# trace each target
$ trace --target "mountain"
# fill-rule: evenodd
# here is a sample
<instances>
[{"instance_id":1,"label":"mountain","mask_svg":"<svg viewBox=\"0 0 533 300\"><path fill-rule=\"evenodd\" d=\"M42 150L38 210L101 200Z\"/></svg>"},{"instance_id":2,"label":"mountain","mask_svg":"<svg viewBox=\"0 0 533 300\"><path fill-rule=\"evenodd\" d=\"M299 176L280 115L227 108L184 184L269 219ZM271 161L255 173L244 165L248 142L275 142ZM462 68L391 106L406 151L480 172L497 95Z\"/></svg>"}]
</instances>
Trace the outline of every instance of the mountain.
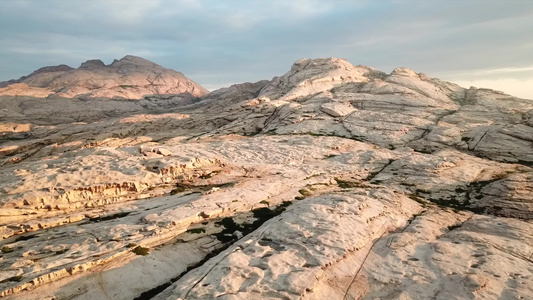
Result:
<instances>
[{"instance_id":1,"label":"mountain","mask_svg":"<svg viewBox=\"0 0 533 300\"><path fill-rule=\"evenodd\" d=\"M8 299L64 298L161 299L432 299L532 299L533 287L527 283L533 275L533 100L520 99L491 89L466 88L402 67L387 73L338 58L300 59L284 74L269 80L239 84L211 92L186 105L174 105L155 113L141 106L131 111L117 106L123 102L110 100L89 102L96 115L77 115L87 100L43 99L3 102L0 147L0 267L0 295ZM38 117L46 107L54 107L61 118ZM86 68L102 68L101 62L89 62ZM109 104L119 107L112 115Z\"/></svg>"},{"instance_id":2,"label":"mountain","mask_svg":"<svg viewBox=\"0 0 533 300\"><path fill-rule=\"evenodd\" d=\"M41 68L28 75L16 80L0 83L0 95L45 97L54 96L69 98L79 97L92 98L110 98L141 99L146 96L190 93L192 96L199 97L205 95L208 91L179 72L164 68L148 60L133 55L128 55L106 66L101 60L89 60L85 62L77 69L64 65Z\"/></svg>"}]
</instances>

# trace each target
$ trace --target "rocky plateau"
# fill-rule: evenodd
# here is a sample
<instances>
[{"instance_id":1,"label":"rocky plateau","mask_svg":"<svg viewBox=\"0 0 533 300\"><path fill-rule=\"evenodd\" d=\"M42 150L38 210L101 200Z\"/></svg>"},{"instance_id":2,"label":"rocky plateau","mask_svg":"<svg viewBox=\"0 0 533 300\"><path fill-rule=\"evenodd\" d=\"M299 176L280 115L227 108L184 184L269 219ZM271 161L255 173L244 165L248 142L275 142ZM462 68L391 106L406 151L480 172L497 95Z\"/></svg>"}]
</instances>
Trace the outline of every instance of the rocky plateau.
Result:
<instances>
[{"instance_id":1,"label":"rocky plateau","mask_svg":"<svg viewBox=\"0 0 533 300\"><path fill-rule=\"evenodd\" d=\"M209 92L180 73L137 57L127 56L108 65L93 59L74 69L64 65L42 68L27 76L0 84L0 297L7 299L460 299L533 299L533 100L521 99L491 89L462 87L403 67L387 73L365 66L355 66L342 58L300 59L284 75L260 82L239 84Z\"/></svg>"}]
</instances>

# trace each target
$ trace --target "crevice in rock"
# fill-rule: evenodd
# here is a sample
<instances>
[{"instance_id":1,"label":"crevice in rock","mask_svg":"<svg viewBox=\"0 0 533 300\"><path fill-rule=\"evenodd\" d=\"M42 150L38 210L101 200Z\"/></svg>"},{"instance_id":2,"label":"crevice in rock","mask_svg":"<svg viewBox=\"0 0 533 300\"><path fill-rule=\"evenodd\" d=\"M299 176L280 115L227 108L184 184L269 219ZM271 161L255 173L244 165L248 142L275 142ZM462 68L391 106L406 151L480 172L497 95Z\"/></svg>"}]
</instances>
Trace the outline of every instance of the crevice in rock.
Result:
<instances>
[{"instance_id":1,"label":"crevice in rock","mask_svg":"<svg viewBox=\"0 0 533 300\"><path fill-rule=\"evenodd\" d=\"M449 232L460 228L464 226L466 222L470 221L473 218L474 214L472 214L472 215L465 220L466 221L460 222L459 222L455 224L448 226L447 225L448 232L446 233L450 233ZM437 238L437 239L441 237L442 235L438 237Z\"/></svg>"},{"instance_id":2,"label":"crevice in rock","mask_svg":"<svg viewBox=\"0 0 533 300\"><path fill-rule=\"evenodd\" d=\"M364 258L359 267L355 273L352 279L352 280L346 289L343 299L344 300L348 299L348 295L350 290L352 286L355 282L358 275L364 266L374 247L379 240L389 232L385 230L380 236L373 241L372 240L372 245L366 254Z\"/></svg>"},{"instance_id":3,"label":"crevice in rock","mask_svg":"<svg viewBox=\"0 0 533 300\"><path fill-rule=\"evenodd\" d=\"M515 163L519 164L532 168L533 168L533 161L519 160Z\"/></svg>"},{"instance_id":4,"label":"crevice in rock","mask_svg":"<svg viewBox=\"0 0 533 300\"><path fill-rule=\"evenodd\" d=\"M90 218L89 221L90 222L99 222L108 221L125 217L129 215L130 215L131 212L120 212L115 214L104 216L94 218Z\"/></svg>"},{"instance_id":5,"label":"crevice in rock","mask_svg":"<svg viewBox=\"0 0 533 300\"><path fill-rule=\"evenodd\" d=\"M364 180L367 181L371 181L378 175L394 162L396 160L390 159L382 168L377 171L371 172L369 174Z\"/></svg>"},{"instance_id":6,"label":"crevice in rock","mask_svg":"<svg viewBox=\"0 0 533 300\"><path fill-rule=\"evenodd\" d=\"M475 150L478 145L483 139L489 131L486 131L477 142L471 149L472 151L476 151Z\"/></svg>"},{"instance_id":7,"label":"crevice in rock","mask_svg":"<svg viewBox=\"0 0 533 300\"><path fill-rule=\"evenodd\" d=\"M167 282L142 293L137 297L133 299L138 300L146 300L151 299L162 292L189 272L202 266L209 260L230 247L236 242L257 229L267 221L279 215L285 211L287 207L291 205L292 201L285 201L280 204L271 208L264 207L255 209L251 211L254 221L250 222L246 222L239 224L235 222L235 216L231 217L225 217L214 222L216 224L225 228L222 231L213 235L222 245L206 255L204 259L193 265L189 266L186 270L175 277L172 278ZM202 277L191 289L202 280ZM237 231L241 234L236 234Z\"/></svg>"},{"instance_id":8,"label":"crevice in rock","mask_svg":"<svg viewBox=\"0 0 533 300\"><path fill-rule=\"evenodd\" d=\"M400 230L396 230L396 231L392 233L404 233L417 218L425 214L427 210L425 205L422 207L424 207L419 213L415 214L408 220L407 219L407 224ZM396 237L395 235L393 238L391 238L388 244L389 249L394 241L395 241Z\"/></svg>"},{"instance_id":9,"label":"crevice in rock","mask_svg":"<svg viewBox=\"0 0 533 300\"><path fill-rule=\"evenodd\" d=\"M275 118L279 113L279 112L284 105L282 105L275 108L275 109L268 118L264 121L263 128L266 128Z\"/></svg>"},{"instance_id":10,"label":"crevice in rock","mask_svg":"<svg viewBox=\"0 0 533 300\"><path fill-rule=\"evenodd\" d=\"M435 125L437 125L438 127L439 122L445 117L456 113L459 110L450 110L452 111L448 111L437 117L436 122L435 120Z\"/></svg>"},{"instance_id":11,"label":"crevice in rock","mask_svg":"<svg viewBox=\"0 0 533 300\"><path fill-rule=\"evenodd\" d=\"M175 277L172 278L167 282L142 293L137 297L134 298L134 300L147 300L151 299L156 296L162 292L189 272L195 269L200 267L204 264L209 260L228 248L233 244L228 242L221 247L207 254L204 259L192 265L187 267L187 269Z\"/></svg>"}]
</instances>

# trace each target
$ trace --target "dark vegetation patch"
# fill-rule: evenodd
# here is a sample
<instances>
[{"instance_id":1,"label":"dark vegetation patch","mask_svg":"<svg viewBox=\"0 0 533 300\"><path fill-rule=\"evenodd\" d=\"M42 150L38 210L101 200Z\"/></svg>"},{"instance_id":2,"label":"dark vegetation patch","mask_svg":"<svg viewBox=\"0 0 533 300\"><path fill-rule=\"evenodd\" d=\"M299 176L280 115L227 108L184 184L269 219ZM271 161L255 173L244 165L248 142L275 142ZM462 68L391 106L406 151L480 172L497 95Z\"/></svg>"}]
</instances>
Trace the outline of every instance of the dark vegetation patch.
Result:
<instances>
[{"instance_id":1,"label":"dark vegetation patch","mask_svg":"<svg viewBox=\"0 0 533 300\"><path fill-rule=\"evenodd\" d=\"M188 233L198 234L207 232L206 231L205 228L191 228L186 231Z\"/></svg>"},{"instance_id":2,"label":"dark vegetation patch","mask_svg":"<svg viewBox=\"0 0 533 300\"><path fill-rule=\"evenodd\" d=\"M54 253L57 255L58 255L66 253L69 249L67 248L65 249L59 250Z\"/></svg>"},{"instance_id":3,"label":"dark vegetation patch","mask_svg":"<svg viewBox=\"0 0 533 300\"><path fill-rule=\"evenodd\" d=\"M177 183L175 188L171 190L170 195L173 195L184 192L192 187L188 186L190 185L186 185L181 183Z\"/></svg>"},{"instance_id":4,"label":"dark vegetation patch","mask_svg":"<svg viewBox=\"0 0 533 300\"><path fill-rule=\"evenodd\" d=\"M135 246L137 247L133 248L132 252L136 254L137 255L145 256L149 254L150 251L149 248L144 247L140 246Z\"/></svg>"},{"instance_id":5,"label":"dark vegetation patch","mask_svg":"<svg viewBox=\"0 0 533 300\"><path fill-rule=\"evenodd\" d=\"M359 181L351 181L338 178L334 178L334 179L339 187L344 189L349 188L361 188L366 186Z\"/></svg>"},{"instance_id":6,"label":"dark vegetation patch","mask_svg":"<svg viewBox=\"0 0 533 300\"><path fill-rule=\"evenodd\" d=\"M420 204L424 207L428 206L427 205L427 201L423 198L416 194L411 194L407 197L415 201Z\"/></svg>"},{"instance_id":7,"label":"dark vegetation patch","mask_svg":"<svg viewBox=\"0 0 533 300\"><path fill-rule=\"evenodd\" d=\"M101 217L92 218L88 221L92 222L96 222L107 221L128 216L131 213L129 212L121 212L119 213Z\"/></svg>"},{"instance_id":8,"label":"dark vegetation patch","mask_svg":"<svg viewBox=\"0 0 533 300\"><path fill-rule=\"evenodd\" d=\"M365 136L352 135L350 139L360 142L366 142L366 140Z\"/></svg>"},{"instance_id":9,"label":"dark vegetation patch","mask_svg":"<svg viewBox=\"0 0 533 300\"><path fill-rule=\"evenodd\" d=\"M314 174L306 177L305 179L304 177L304 180L308 180L314 177L318 177L322 175L324 175L324 173L317 173L319 174Z\"/></svg>"},{"instance_id":10,"label":"dark vegetation patch","mask_svg":"<svg viewBox=\"0 0 533 300\"><path fill-rule=\"evenodd\" d=\"M468 191L469 190L462 188L464 187L457 187L455 190L456 193L464 193Z\"/></svg>"},{"instance_id":11,"label":"dark vegetation patch","mask_svg":"<svg viewBox=\"0 0 533 300\"><path fill-rule=\"evenodd\" d=\"M21 275L17 275L19 276L14 276L9 278L2 281L0 281L0 283L11 282L19 282L21 281L23 276Z\"/></svg>"},{"instance_id":12,"label":"dark vegetation patch","mask_svg":"<svg viewBox=\"0 0 533 300\"><path fill-rule=\"evenodd\" d=\"M237 240L237 238L234 234L234 232L238 231L245 235L249 234L255 230L268 220L282 213L285 209L293 203L289 201L285 201L280 204L276 206L271 208L267 207L263 207L252 210L254 221L252 222L246 222L242 224L237 224L232 217L228 217L224 218L214 223L218 225L223 227L225 229L215 235L218 240L225 243Z\"/></svg>"},{"instance_id":13,"label":"dark vegetation patch","mask_svg":"<svg viewBox=\"0 0 533 300\"><path fill-rule=\"evenodd\" d=\"M464 224L460 223L456 223L458 224L454 224L447 227L449 231L451 231L455 229L459 228Z\"/></svg>"},{"instance_id":14,"label":"dark vegetation patch","mask_svg":"<svg viewBox=\"0 0 533 300\"><path fill-rule=\"evenodd\" d=\"M232 234L236 231L239 231L246 235L252 232L268 220L282 213L285 209L293 203L289 201L286 201L281 204L272 208L259 208L252 211L253 215L256 220L251 223L237 224L232 217L226 217L214 223L225 228L222 232L215 234L218 240L222 242L223 246L207 254L205 258L198 262L187 267L187 269L175 277L170 279L169 281L142 293L133 300L146 300L151 299L162 292L171 285L189 272L205 264L208 260L217 255L231 246L233 242L237 240L237 237Z\"/></svg>"},{"instance_id":15,"label":"dark vegetation patch","mask_svg":"<svg viewBox=\"0 0 533 300\"><path fill-rule=\"evenodd\" d=\"M3 253L9 253L14 251L13 249L7 246L5 246L1 248L0 251Z\"/></svg>"},{"instance_id":16,"label":"dark vegetation patch","mask_svg":"<svg viewBox=\"0 0 533 300\"><path fill-rule=\"evenodd\" d=\"M34 238L38 236L35 234L32 235L20 236L16 238L14 242L23 241L29 240Z\"/></svg>"},{"instance_id":17,"label":"dark vegetation patch","mask_svg":"<svg viewBox=\"0 0 533 300\"><path fill-rule=\"evenodd\" d=\"M387 78L389 76L387 73L380 71L376 70L372 70L370 71L364 75L366 77L372 80L375 79L379 79L383 80Z\"/></svg>"},{"instance_id":18,"label":"dark vegetation patch","mask_svg":"<svg viewBox=\"0 0 533 300\"><path fill-rule=\"evenodd\" d=\"M270 205L269 201L265 200L263 200L258 203L263 204L269 206Z\"/></svg>"},{"instance_id":19,"label":"dark vegetation patch","mask_svg":"<svg viewBox=\"0 0 533 300\"><path fill-rule=\"evenodd\" d=\"M502 175L490 180L480 181L468 183L467 185L459 186L455 188L456 195L454 195L444 198L439 198L432 196L430 190L416 189L415 193L408 195L409 198L421 204L425 207L428 203L432 203L438 206L443 207L452 208L455 212L464 211L469 211L478 214L487 214L502 215L503 207L497 206L479 206L472 200L481 200L484 196L482 190L484 187L496 181L503 179L505 176ZM416 185L402 182L401 185L410 187Z\"/></svg>"},{"instance_id":20,"label":"dark vegetation patch","mask_svg":"<svg viewBox=\"0 0 533 300\"><path fill-rule=\"evenodd\" d=\"M312 195L312 194L309 190L305 189L300 189L298 192L303 196L308 197Z\"/></svg>"},{"instance_id":21,"label":"dark vegetation patch","mask_svg":"<svg viewBox=\"0 0 533 300\"><path fill-rule=\"evenodd\" d=\"M533 168L533 161L520 160L520 158L516 163L527 166Z\"/></svg>"},{"instance_id":22,"label":"dark vegetation patch","mask_svg":"<svg viewBox=\"0 0 533 300\"><path fill-rule=\"evenodd\" d=\"M416 189L415 193L416 192L418 194L430 194L431 192L426 190L420 189Z\"/></svg>"},{"instance_id":23,"label":"dark vegetation patch","mask_svg":"<svg viewBox=\"0 0 533 300\"><path fill-rule=\"evenodd\" d=\"M221 170L214 170L210 172L209 173L203 174L198 177L201 179L209 179L216 175L220 174L223 171Z\"/></svg>"},{"instance_id":24,"label":"dark vegetation patch","mask_svg":"<svg viewBox=\"0 0 533 300\"><path fill-rule=\"evenodd\" d=\"M272 248L277 251L281 251L285 250L285 246L282 244L278 242L268 238L263 237L263 238L258 241L258 243L262 246L268 246Z\"/></svg>"},{"instance_id":25,"label":"dark vegetation patch","mask_svg":"<svg viewBox=\"0 0 533 300\"><path fill-rule=\"evenodd\" d=\"M170 195L174 195L180 193L190 190L205 191L207 191L215 187L221 188L225 188L234 186L236 182L229 182L217 184L195 185L182 182L175 183L175 187L172 191L171 189Z\"/></svg>"}]
</instances>

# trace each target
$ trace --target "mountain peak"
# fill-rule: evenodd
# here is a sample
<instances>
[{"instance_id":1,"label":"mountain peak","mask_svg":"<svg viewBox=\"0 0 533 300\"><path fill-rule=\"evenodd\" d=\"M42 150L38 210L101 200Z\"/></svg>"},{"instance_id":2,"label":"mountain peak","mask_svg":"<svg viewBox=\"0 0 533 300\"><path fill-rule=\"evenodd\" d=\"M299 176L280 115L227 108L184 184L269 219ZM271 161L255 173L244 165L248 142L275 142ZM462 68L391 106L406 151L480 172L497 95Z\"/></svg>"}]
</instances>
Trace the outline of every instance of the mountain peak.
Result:
<instances>
[{"instance_id":1,"label":"mountain peak","mask_svg":"<svg viewBox=\"0 0 533 300\"><path fill-rule=\"evenodd\" d=\"M138 56L127 55L119 60L115 60L107 66L101 59L93 59L83 62L77 70L65 65L41 68L29 75L16 80L0 83L0 87L6 87L15 83L24 83L26 87L22 86L15 90L0 91L0 96L3 92L18 96L24 95L28 96L45 94L71 98L83 95L90 97L107 98L119 97L129 99L141 99L145 96L154 95L170 95L188 93L197 97L205 95L208 91L179 72L166 68Z\"/></svg>"},{"instance_id":2,"label":"mountain peak","mask_svg":"<svg viewBox=\"0 0 533 300\"><path fill-rule=\"evenodd\" d=\"M73 70L73 68L69 66L64 64L59 64L61 65L53 66L48 66L40 68L36 70L26 77L29 77L37 74L55 72L68 71Z\"/></svg>"},{"instance_id":3,"label":"mountain peak","mask_svg":"<svg viewBox=\"0 0 533 300\"><path fill-rule=\"evenodd\" d=\"M282 97L286 100L305 96L328 90L333 86L346 82L355 81L364 82L369 80L365 75L371 70L365 67L355 66L348 62L347 59L330 57L328 58L318 58L314 59L304 58L300 59L293 64L289 72L277 78L262 89L260 95L269 97L273 99L278 99Z\"/></svg>"},{"instance_id":4,"label":"mountain peak","mask_svg":"<svg viewBox=\"0 0 533 300\"><path fill-rule=\"evenodd\" d=\"M89 69L105 67L106 66L104 62L98 59L91 59L93 60L88 60L80 65L79 69Z\"/></svg>"},{"instance_id":5,"label":"mountain peak","mask_svg":"<svg viewBox=\"0 0 533 300\"><path fill-rule=\"evenodd\" d=\"M141 57L132 55L127 55L120 59L120 61L130 60L128 61L149 61Z\"/></svg>"},{"instance_id":6,"label":"mountain peak","mask_svg":"<svg viewBox=\"0 0 533 300\"><path fill-rule=\"evenodd\" d=\"M419 76L416 72L411 69L404 67L397 67L399 68L395 68L391 73L391 75L395 75L413 78L419 78Z\"/></svg>"},{"instance_id":7,"label":"mountain peak","mask_svg":"<svg viewBox=\"0 0 533 300\"><path fill-rule=\"evenodd\" d=\"M117 65L128 64L143 65L160 66L155 63L149 60L145 59L144 58L132 55L127 55L125 56L119 60L114 60L112 64L109 65L111 66L115 66Z\"/></svg>"}]
</instances>

